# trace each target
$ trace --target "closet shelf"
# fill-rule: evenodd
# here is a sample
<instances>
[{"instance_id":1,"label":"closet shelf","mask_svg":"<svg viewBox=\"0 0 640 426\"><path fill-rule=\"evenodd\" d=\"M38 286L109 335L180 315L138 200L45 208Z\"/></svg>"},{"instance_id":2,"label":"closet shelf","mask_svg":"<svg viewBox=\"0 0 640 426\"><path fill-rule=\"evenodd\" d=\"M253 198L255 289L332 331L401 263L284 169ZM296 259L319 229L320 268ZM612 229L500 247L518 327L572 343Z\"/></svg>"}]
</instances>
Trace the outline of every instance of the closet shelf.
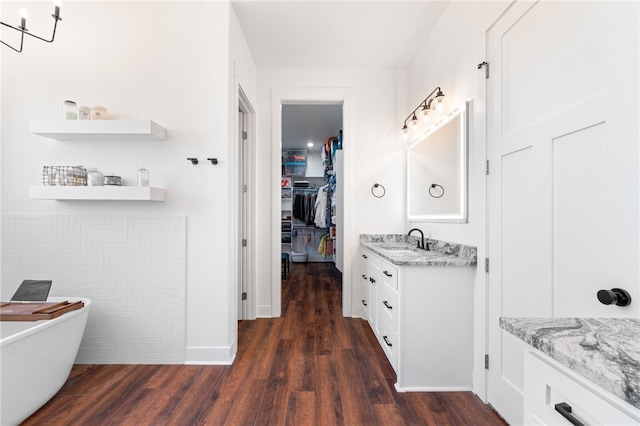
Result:
<instances>
[{"instance_id":1,"label":"closet shelf","mask_svg":"<svg viewBox=\"0 0 640 426\"><path fill-rule=\"evenodd\" d=\"M57 140L164 140L166 137L166 129L151 120L30 120L30 133Z\"/></svg>"},{"instance_id":2,"label":"closet shelf","mask_svg":"<svg viewBox=\"0 0 640 426\"><path fill-rule=\"evenodd\" d=\"M83 200L126 201L165 201L165 188L149 187L127 186L52 186L34 185L29 187L29 198L36 200Z\"/></svg>"}]
</instances>

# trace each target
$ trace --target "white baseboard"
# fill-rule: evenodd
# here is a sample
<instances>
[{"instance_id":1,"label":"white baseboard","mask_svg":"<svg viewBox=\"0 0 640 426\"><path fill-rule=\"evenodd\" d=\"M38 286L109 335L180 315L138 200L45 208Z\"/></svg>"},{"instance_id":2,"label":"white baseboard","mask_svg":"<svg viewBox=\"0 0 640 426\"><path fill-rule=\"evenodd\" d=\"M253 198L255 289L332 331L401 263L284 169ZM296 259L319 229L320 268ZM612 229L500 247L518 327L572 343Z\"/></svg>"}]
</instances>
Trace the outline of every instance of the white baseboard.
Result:
<instances>
[{"instance_id":1,"label":"white baseboard","mask_svg":"<svg viewBox=\"0 0 640 426\"><path fill-rule=\"evenodd\" d=\"M256 317L259 318L271 318L273 317L272 312L272 306L270 305L260 305L262 306L257 306L256 313Z\"/></svg>"},{"instance_id":2,"label":"white baseboard","mask_svg":"<svg viewBox=\"0 0 640 426\"><path fill-rule=\"evenodd\" d=\"M397 383L394 386L398 392L457 392L461 392L472 391L472 387L412 387L400 388Z\"/></svg>"},{"instance_id":3,"label":"white baseboard","mask_svg":"<svg viewBox=\"0 0 640 426\"><path fill-rule=\"evenodd\" d=\"M190 365L232 365L235 358L236 351L233 345L223 347L186 347L186 359L185 364Z\"/></svg>"}]
</instances>

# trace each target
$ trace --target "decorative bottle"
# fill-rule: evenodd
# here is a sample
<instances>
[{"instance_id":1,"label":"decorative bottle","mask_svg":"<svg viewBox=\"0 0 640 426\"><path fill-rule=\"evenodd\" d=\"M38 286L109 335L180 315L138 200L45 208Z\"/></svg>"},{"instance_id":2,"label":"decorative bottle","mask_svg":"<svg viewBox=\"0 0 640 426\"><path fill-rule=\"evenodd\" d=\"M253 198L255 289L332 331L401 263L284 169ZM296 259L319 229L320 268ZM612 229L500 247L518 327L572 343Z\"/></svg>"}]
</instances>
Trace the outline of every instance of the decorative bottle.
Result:
<instances>
[{"instance_id":1,"label":"decorative bottle","mask_svg":"<svg viewBox=\"0 0 640 426\"><path fill-rule=\"evenodd\" d=\"M78 109L76 104L74 101L66 100L65 100L63 104L63 119L68 120L77 120L78 118Z\"/></svg>"},{"instance_id":2,"label":"decorative bottle","mask_svg":"<svg viewBox=\"0 0 640 426\"><path fill-rule=\"evenodd\" d=\"M143 167L143 168L139 169L137 173L137 185L139 186L148 187L149 185L149 171Z\"/></svg>"}]
</instances>

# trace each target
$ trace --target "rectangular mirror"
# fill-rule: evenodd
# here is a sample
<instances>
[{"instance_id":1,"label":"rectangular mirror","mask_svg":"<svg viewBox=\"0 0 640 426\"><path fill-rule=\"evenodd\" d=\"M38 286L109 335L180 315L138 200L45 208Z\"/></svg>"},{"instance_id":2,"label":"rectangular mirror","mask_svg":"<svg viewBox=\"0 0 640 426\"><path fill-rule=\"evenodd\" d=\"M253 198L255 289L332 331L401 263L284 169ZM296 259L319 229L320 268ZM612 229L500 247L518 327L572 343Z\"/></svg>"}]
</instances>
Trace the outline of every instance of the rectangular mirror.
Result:
<instances>
[{"instance_id":1,"label":"rectangular mirror","mask_svg":"<svg viewBox=\"0 0 640 426\"><path fill-rule=\"evenodd\" d=\"M454 222L463 223L467 222L467 206L468 128L469 102L466 103L448 115L421 138L409 145L407 165L407 186L408 220L420 222Z\"/></svg>"}]
</instances>

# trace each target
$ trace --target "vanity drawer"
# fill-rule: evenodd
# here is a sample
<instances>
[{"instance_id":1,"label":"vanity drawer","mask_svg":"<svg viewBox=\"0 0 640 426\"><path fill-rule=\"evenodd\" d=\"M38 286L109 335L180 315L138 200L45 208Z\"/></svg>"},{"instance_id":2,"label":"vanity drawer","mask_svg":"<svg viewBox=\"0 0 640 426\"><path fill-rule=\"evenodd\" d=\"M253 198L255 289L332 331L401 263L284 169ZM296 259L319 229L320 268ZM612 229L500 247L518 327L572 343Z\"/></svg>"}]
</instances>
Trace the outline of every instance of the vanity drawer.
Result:
<instances>
[{"instance_id":1,"label":"vanity drawer","mask_svg":"<svg viewBox=\"0 0 640 426\"><path fill-rule=\"evenodd\" d=\"M398 369L398 333L393 330L390 325L386 321L382 321L380 337L381 341L380 343L386 355L394 370L397 375Z\"/></svg>"},{"instance_id":2,"label":"vanity drawer","mask_svg":"<svg viewBox=\"0 0 640 426\"><path fill-rule=\"evenodd\" d=\"M537 350L529 350L525 353L524 412L524 424L529 425L571 425L571 422L561 415L556 409L556 404L565 403L571 412L570 414L583 424L588 425L640 425L640 411L626 402L595 385L578 374L559 364Z\"/></svg>"},{"instance_id":3,"label":"vanity drawer","mask_svg":"<svg viewBox=\"0 0 640 426\"><path fill-rule=\"evenodd\" d=\"M380 287L381 295L378 310L383 318L388 322L394 332L398 332L398 318L399 314L398 297L398 293L386 283L383 283Z\"/></svg>"},{"instance_id":4,"label":"vanity drawer","mask_svg":"<svg viewBox=\"0 0 640 426\"><path fill-rule=\"evenodd\" d=\"M377 256L368 250L366 249L362 249L361 254L361 256L363 260L365 265L373 268L377 271L380 271L381 265L381 259Z\"/></svg>"},{"instance_id":5,"label":"vanity drawer","mask_svg":"<svg viewBox=\"0 0 640 426\"><path fill-rule=\"evenodd\" d=\"M397 290L398 288L398 271L397 267L386 261L381 261L381 278L394 289Z\"/></svg>"}]
</instances>

